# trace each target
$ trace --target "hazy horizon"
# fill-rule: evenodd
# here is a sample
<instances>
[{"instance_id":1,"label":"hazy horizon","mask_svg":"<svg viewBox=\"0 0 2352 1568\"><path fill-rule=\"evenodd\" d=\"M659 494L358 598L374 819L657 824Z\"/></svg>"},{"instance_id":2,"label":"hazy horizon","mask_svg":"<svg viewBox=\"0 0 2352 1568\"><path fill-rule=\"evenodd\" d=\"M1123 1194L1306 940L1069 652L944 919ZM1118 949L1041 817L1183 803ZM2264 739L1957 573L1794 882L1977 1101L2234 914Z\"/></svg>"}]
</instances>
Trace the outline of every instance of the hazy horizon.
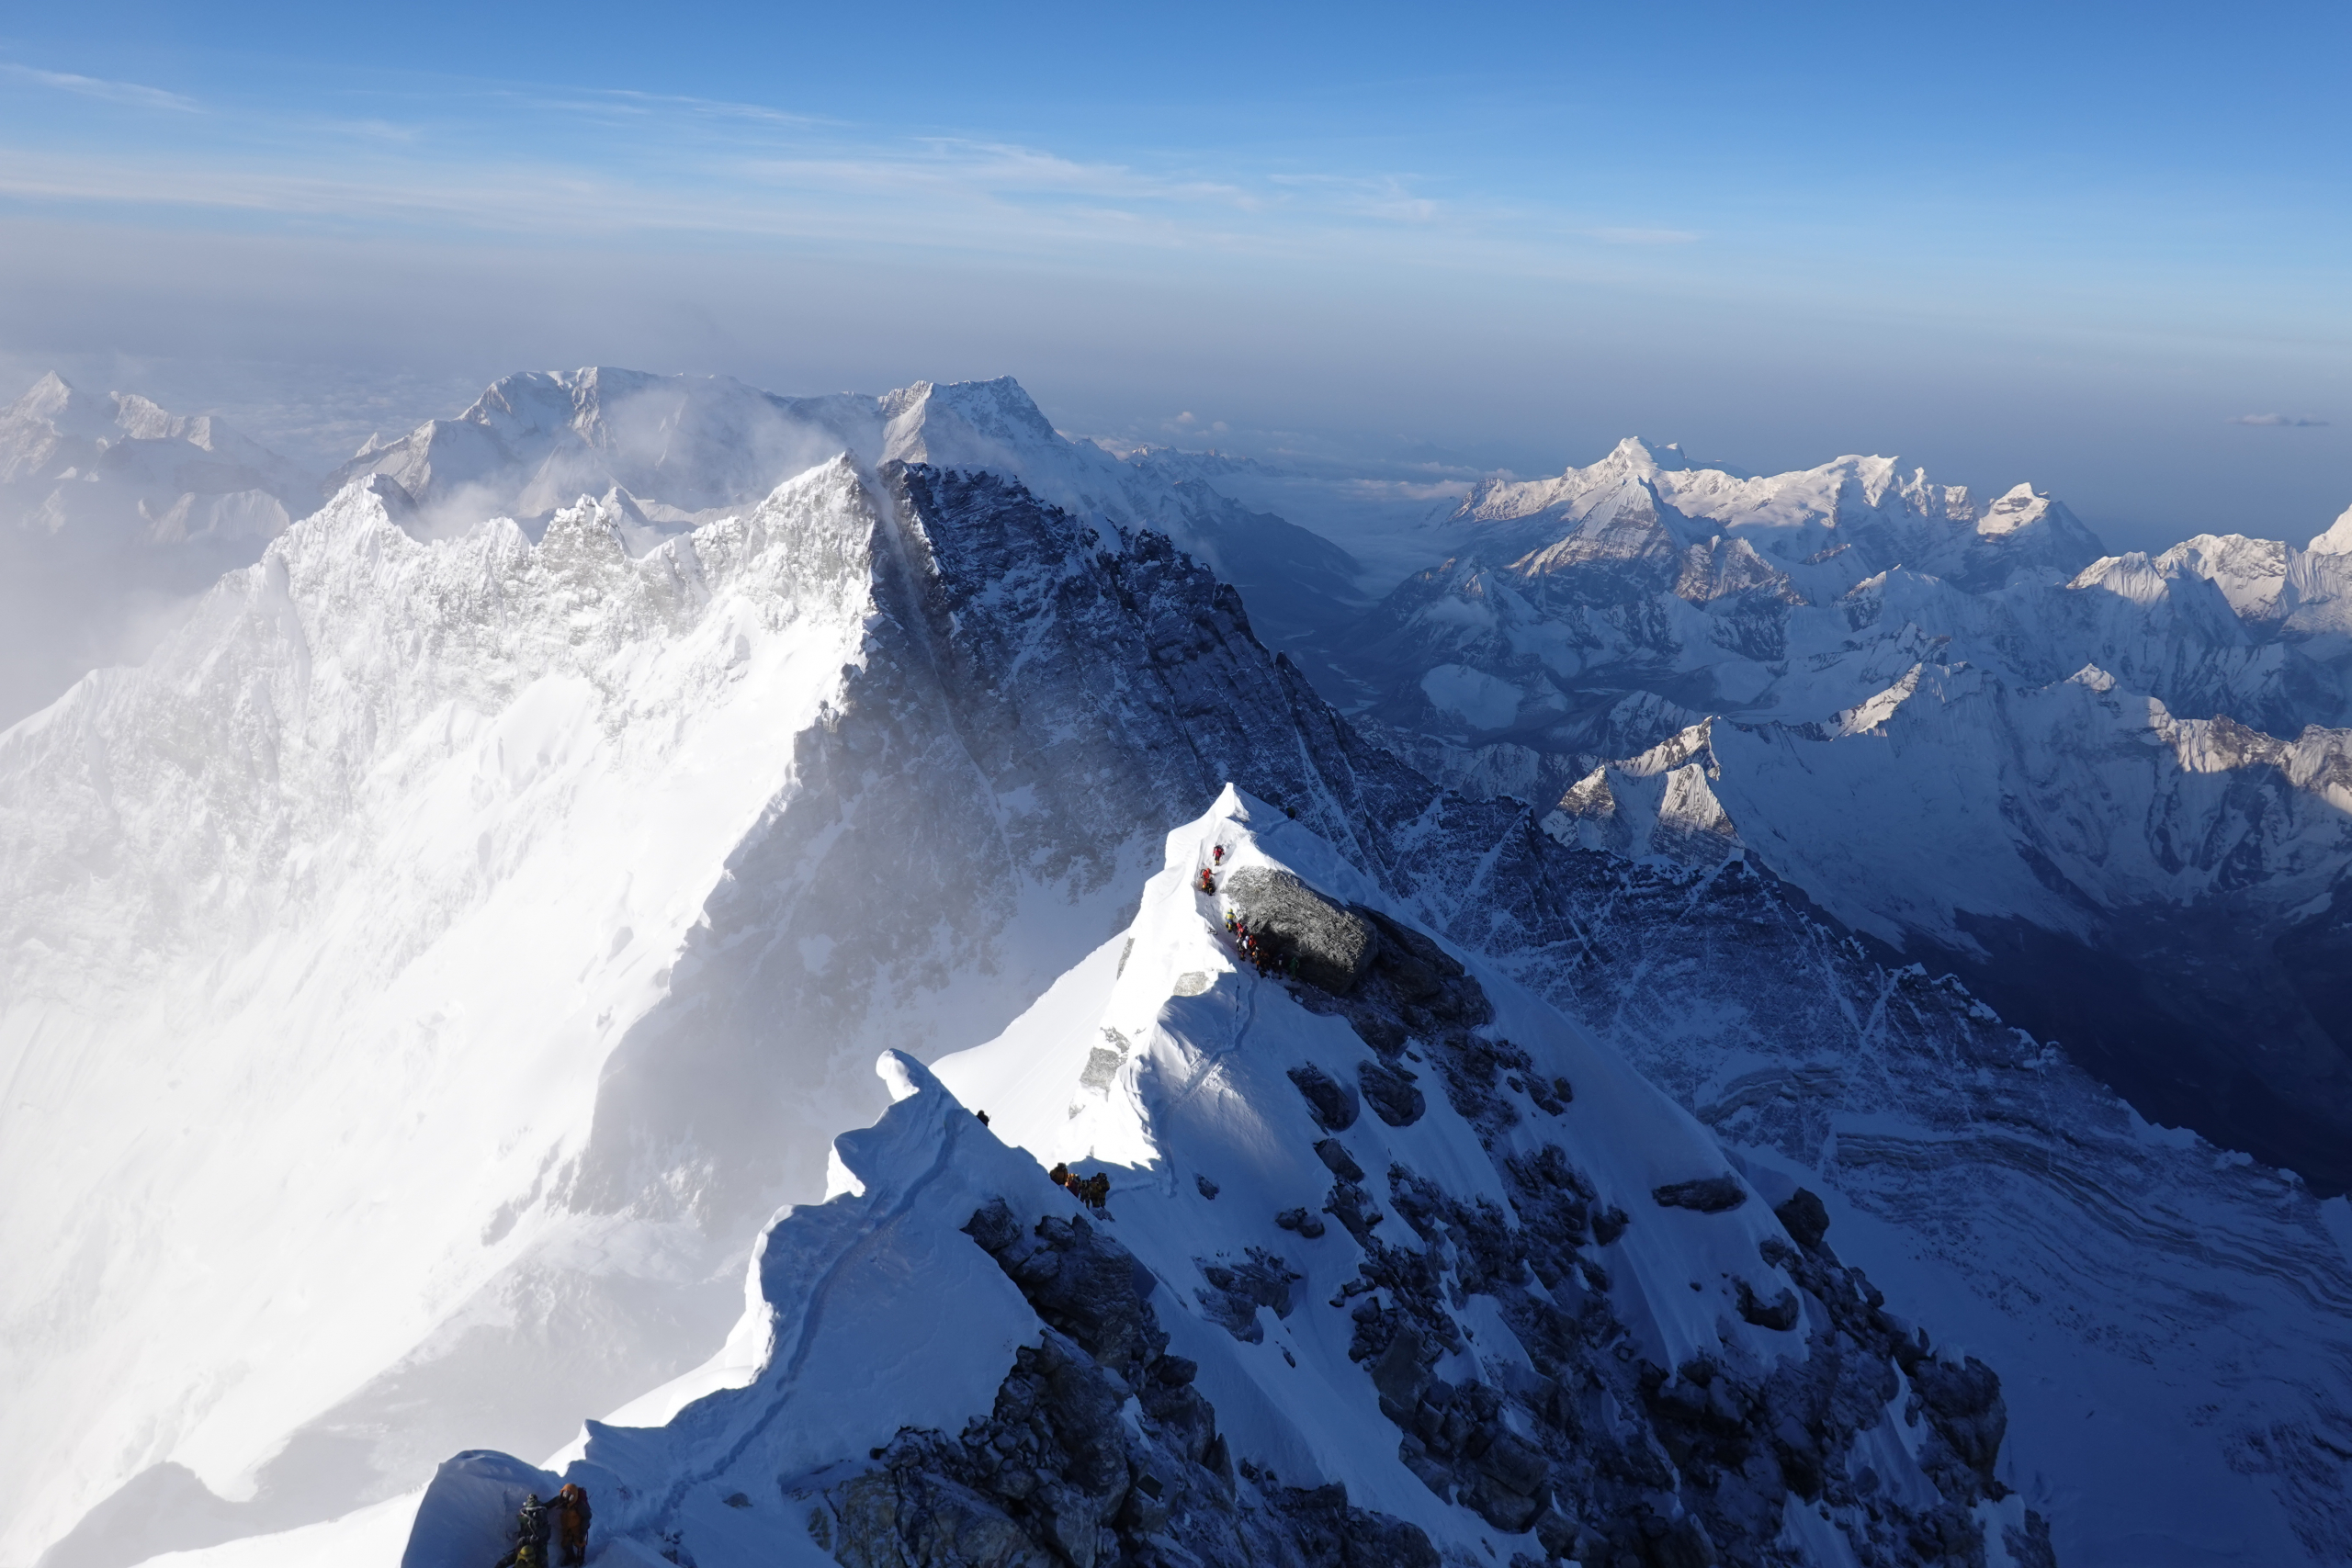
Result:
<instances>
[{"instance_id":1,"label":"hazy horizon","mask_svg":"<svg viewBox=\"0 0 2352 1568\"><path fill-rule=\"evenodd\" d=\"M2154 548L2204 530L2306 539L2352 502L2351 314L2337 281L2350 213L2339 97L2323 81L2348 23L2312 5L2216 27L2188 12L1990 7L1960 22L1822 7L1792 20L1704 4L1644 12L1361 9L1344 22L1205 9L1166 19L1064 7L1009 27L940 6L906 9L887 35L832 13L567 11L563 24L427 6L400 29L275 6L193 20L164 7L18 18L0 49L0 369L19 389L42 370L224 416L304 462L440 413L514 369L600 364L720 373L785 393L1015 375L1063 429L1264 453L1295 449L1534 474L1589 461L1632 433L1752 471L1806 468L1848 452L1890 454L1983 491L2026 481L2061 496L2116 548Z\"/></svg>"}]
</instances>

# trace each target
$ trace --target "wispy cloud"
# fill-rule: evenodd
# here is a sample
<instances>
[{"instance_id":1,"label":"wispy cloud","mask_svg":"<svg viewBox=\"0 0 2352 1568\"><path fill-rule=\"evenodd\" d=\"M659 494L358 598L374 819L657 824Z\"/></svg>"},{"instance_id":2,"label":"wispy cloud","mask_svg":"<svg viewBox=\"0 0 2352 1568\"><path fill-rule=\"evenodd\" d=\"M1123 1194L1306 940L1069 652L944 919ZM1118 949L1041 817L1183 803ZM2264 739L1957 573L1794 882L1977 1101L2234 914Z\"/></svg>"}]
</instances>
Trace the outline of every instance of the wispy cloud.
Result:
<instances>
[{"instance_id":1,"label":"wispy cloud","mask_svg":"<svg viewBox=\"0 0 2352 1568\"><path fill-rule=\"evenodd\" d=\"M0 63L0 73L62 91L132 107L195 113L201 107L195 99L147 85L43 70L15 63Z\"/></svg>"},{"instance_id":2,"label":"wispy cloud","mask_svg":"<svg viewBox=\"0 0 2352 1568\"><path fill-rule=\"evenodd\" d=\"M2295 427L2299 428L2325 427L2329 421L2292 416L2273 412L2269 413L2248 413L2228 419L2224 423L2235 425L2267 427Z\"/></svg>"}]
</instances>

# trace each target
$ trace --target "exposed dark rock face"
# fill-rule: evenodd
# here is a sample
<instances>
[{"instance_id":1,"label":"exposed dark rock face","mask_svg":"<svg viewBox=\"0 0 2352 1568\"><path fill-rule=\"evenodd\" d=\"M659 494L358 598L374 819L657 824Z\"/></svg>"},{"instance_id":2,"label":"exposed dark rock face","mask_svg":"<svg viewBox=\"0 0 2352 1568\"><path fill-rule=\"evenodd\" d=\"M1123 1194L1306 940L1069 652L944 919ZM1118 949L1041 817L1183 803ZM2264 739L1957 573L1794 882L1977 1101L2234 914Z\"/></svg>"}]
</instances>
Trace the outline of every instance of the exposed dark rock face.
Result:
<instances>
[{"instance_id":1,"label":"exposed dark rock face","mask_svg":"<svg viewBox=\"0 0 2352 1568\"><path fill-rule=\"evenodd\" d=\"M1276 957L1297 957L1297 977L1330 992L1342 995L1353 989L1370 965L1376 939L1372 928L1361 914L1324 897L1286 870L1250 867L1230 874L1221 890L1248 921L1252 931L1269 942Z\"/></svg>"},{"instance_id":2,"label":"exposed dark rock face","mask_svg":"<svg viewBox=\"0 0 2352 1568\"><path fill-rule=\"evenodd\" d=\"M1195 1364L1165 1352L1167 1338L1148 1299L1153 1281L1129 1253L1082 1220L1047 1219L1024 1233L1000 1201L977 1212L967 1227L1049 1325L1038 1346L1019 1350L988 1417L975 1419L957 1437L906 1430L875 1456L878 1465L828 1492L833 1521L820 1542L849 1568L1108 1568L1113 1564L1175 1568L1436 1568L1441 1559L1422 1530L1397 1518L1351 1504L1342 1486L1289 1487L1247 1463L1237 1472L1208 1402L1194 1389ZM1141 1416L1133 1425L1121 1414L1132 1399ZM1251 1259L1280 1272L1280 1259Z\"/></svg>"},{"instance_id":3,"label":"exposed dark rock face","mask_svg":"<svg viewBox=\"0 0 2352 1568\"><path fill-rule=\"evenodd\" d=\"M1772 1562L1789 1499L1828 1511L1863 1563L1981 1565L1984 1537L1969 1510L2003 1492L1992 1474L2006 1421L1996 1376L1973 1359L1956 1368L1933 1358L1924 1338L1884 1315L1879 1293L1826 1249L1826 1209L1806 1191L1784 1203L1803 1244L1769 1239L1751 1280L1734 1281L1741 1317L1777 1333L1809 1328L1806 1358L1766 1366L1701 1357L1671 1371L1645 1359L1611 1304L1603 1249L1624 1233L1629 1216L1607 1205L1559 1142L1495 1158L1510 1203L1461 1200L1402 1164L1387 1169L1388 1203L1411 1234L1388 1234L1359 1165L1329 1138L1317 1147L1337 1179L1325 1208L1363 1248L1366 1258L1332 1303L1351 1313L1351 1357L1364 1365L1383 1411L1400 1429L1399 1460L1436 1495L1473 1512L1496 1530L1533 1533L1546 1557L1633 1564ZM1488 1134L1521 1124L1530 1070L1524 1053L1423 1013L1408 1021L1397 987L1370 984L1346 1005L1351 1022L1387 1023L1435 1055L1455 1111ZM1442 1355L1464 1348L1456 1314L1474 1293L1491 1297L1532 1361L1507 1387L1450 1382L1433 1371ZM1850 1455L1858 1437L1886 1421L1907 1376L1913 1392L1905 1418L1929 1425L1918 1450L1937 1499L1897 1503ZM1653 1195L1662 1204L1719 1214L1741 1206L1747 1189L1725 1174L1667 1186ZM1460 976L1462 1012L1492 1016L1474 980Z\"/></svg>"}]
</instances>

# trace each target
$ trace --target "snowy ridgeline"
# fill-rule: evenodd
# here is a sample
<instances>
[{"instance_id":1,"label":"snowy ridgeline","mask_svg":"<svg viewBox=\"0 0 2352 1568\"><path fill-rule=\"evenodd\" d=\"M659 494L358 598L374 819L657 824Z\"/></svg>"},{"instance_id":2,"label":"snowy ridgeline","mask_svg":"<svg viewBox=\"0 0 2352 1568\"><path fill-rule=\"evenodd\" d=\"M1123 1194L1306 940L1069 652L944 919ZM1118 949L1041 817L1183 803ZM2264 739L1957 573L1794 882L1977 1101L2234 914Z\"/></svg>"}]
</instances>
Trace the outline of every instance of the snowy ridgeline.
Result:
<instances>
[{"instance_id":1,"label":"snowy ridgeline","mask_svg":"<svg viewBox=\"0 0 2352 1568\"><path fill-rule=\"evenodd\" d=\"M1566 842L1702 865L1749 852L1844 924L1966 980L2014 1022L2055 1039L2147 1114L2301 1172L2324 1192L2352 1186L2352 1030L2335 976L2352 957L2352 918L2335 898L2352 867L2352 513L2304 548L2235 536L2199 536L2157 556L2111 556L2058 502L2021 486L1987 504L1884 458L1849 457L1798 474L1740 476L1626 442L1602 462L1539 482L1482 484L1439 530L1448 558L1411 577L1321 651L1353 716L1442 783L1536 803Z\"/></svg>"},{"instance_id":2,"label":"snowy ridgeline","mask_svg":"<svg viewBox=\"0 0 2352 1568\"><path fill-rule=\"evenodd\" d=\"M1785 1182L1751 1187L1689 1116L1537 998L1381 911L1382 892L1283 813L1229 791L1206 818L1175 830L1132 926L1088 957L995 1041L925 1067L894 1052L880 1063L897 1102L875 1127L837 1140L833 1198L781 1214L752 1259L745 1316L715 1360L598 1422L543 1472L487 1453L453 1459L415 1507L406 1568L465 1568L495 1556L523 1490L572 1481L595 1500L602 1562L1017 1562L1416 1563L1632 1553L1645 1562L1758 1560L2050 1562L2046 1524L2015 1491L1997 1380L1977 1361L1938 1356L1825 1242L1818 1202ZM1219 923L1220 904L1251 917L1278 949L1349 927L1355 969L1307 966L1347 992L1251 972ZM1269 870L1301 875L1288 908L1202 893L1195 879L1214 861L1237 891ZM1109 1173L1107 1208L1093 1213L1044 1176L1065 1160ZM345 1555L332 1529L302 1549Z\"/></svg>"},{"instance_id":3,"label":"snowy ridgeline","mask_svg":"<svg viewBox=\"0 0 2352 1568\"><path fill-rule=\"evenodd\" d=\"M737 1316L744 1248L780 1204L823 1190L823 1149L881 1104L869 1069L878 1051L929 1059L1003 1029L1136 915L1164 840L1230 779L1298 814L1357 874L1274 834L1277 858L1486 959L1469 965L1520 1047L1561 1034L1520 1022L1507 975L1623 1053L1711 1129L1775 1202L1815 1190L1888 1306L1974 1353L2003 1381L2004 1529L2040 1512L2063 1561L2336 1562L2352 1530L2352 1235L2344 1201L2150 1126L1961 989L1886 966L1809 912L1737 776L1798 742L1877 749L1897 761L1862 778L1891 800L1946 761L1902 728L1966 673L1907 665L1821 734L1768 743L1722 721L1551 807L1448 795L1340 720L1262 633L1257 589L1250 608L1139 523L1205 545L1185 520L1249 513L1221 498L1124 499L1009 384L929 389L899 434L964 472L824 463L723 516L668 519L635 492L448 536L404 487L366 479L232 578L148 666L85 681L64 703L0 736L2 1559L114 1568L161 1551L242 1539L238 1559L311 1552L326 1517L339 1545L387 1562L403 1550L415 1488L461 1448L551 1453L585 1415L628 1403L702 1361ZM1428 1451L1452 1503L1404 1459L1408 1422L1377 1427L1379 1467L1305 1461L1269 1432L1226 1369L1313 1372L1359 1406L1298 1404L1295 1424L1334 1456L1363 1440L1365 1362L1318 1363L1297 1337L1337 1291L1308 1250L1374 1251L1333 1215L1305 1230L1336 1183L1388 1215L1374 1240L1423 1248L1397 1159L1454 1203L1528 1200L1488 1150L1415 1154L1377 1112L1423 1098L1422 1139L1478 1116L1431 1051L1387 1065L1381 1020L1342 1057L1306 1053L1360 1112L1344 1141L1365 1176L1296 1192L1300 1228L1235 1219L1231 1193L1163 1199L1235 1226L1190 1252L1145 1246L1122 1174L1114 1234L1164 1282L1140 1296L1158 1332L1185 1334L1199 1256L1238 1292L1208 1321L1251 1321L1254 1245L1312 1280L1271 1338L1197 1355L1200 1389L1234 1468L1225 1496L1294 1545L1354 1518L1317 1483L1441 1546L1499 1529L1498 1476ZM1648 1510L1662 1532L1729 1451L1684 1447L1655 1393L1609 1382L1642 1359L1680 1367L1622 1297L1679 1288L1709 1326L1731 1301L1737 1347L1807 1341L1737 1314L1856 1300L1801 1246L1793 1262L1757 1249L1780 1233L1756 1196L1694 1234L1737 1241L1727 1260L1675 1282L1602 1255L1697 1225L1572 1125L1608 1069L1555 1069L1576 1086L1557 1134L1573 1182L1635 1225L1583 1254L1600 1263L1613 1332L1596 1319L1579 1344L1636 1348L1593 1371L1619 1403L1554 1429L1499 1370L1478 1432L1569 1440L1645 1424L1673 1467L1645 1502L1591 1472L1618 1523ZM2224 786L2124 789L2157 749L2103 750L2119 689L2089 677L2047 694L2053 745L2093 753L2101 788L2162 810L2248 818L2231 782L2265 765L2262 738L2165 715L2160 763ZM1146 1033L1114 1017L1035 1100L1072 1141L1034 1141L1015 1125L1026 1095L945 1079L1019 1145L1170 1171L1193 1156L1108 1114L1114 1085L1156 1083ZM931 1446L877 1464L922 1494L981 1487L973 1453ZM1177 970L1150 1006L1300 994L1216 965ZM2267 807L2260 835L2321 886L2331 840L2290 803ZM674 1429L639 1461L598 1458L617 1478L718 1462ZM1582 1266L1530 1244L1527 1300L1561 1307ZM1252 1084L1250 1113L1272 1127L1307 1100L1287 1075ZM1023 1224L1065 1202L1034 1172L996 1190ZM1924 1493L1831 1503L1857 1527L1932 1505ZM1466 1348L1494 1291L1437 1293ZM1818 1512L1723 1525L1725 1540L1814 1529ZM1908 897L1952 857L1906 831ZM1564 1389L1578 1366L1502 1325ZM734 1377L763 1389L755 1342L732 1341ZM1009 1348L956 1419L994 1408ZM1453 1358L1436 1316L1414 1318L1414 1344ZM2324 791L2327 769L2283 763L2289 788ZM996 474L1030 468L1067 513Z\"/></svg>"}]
</instances>

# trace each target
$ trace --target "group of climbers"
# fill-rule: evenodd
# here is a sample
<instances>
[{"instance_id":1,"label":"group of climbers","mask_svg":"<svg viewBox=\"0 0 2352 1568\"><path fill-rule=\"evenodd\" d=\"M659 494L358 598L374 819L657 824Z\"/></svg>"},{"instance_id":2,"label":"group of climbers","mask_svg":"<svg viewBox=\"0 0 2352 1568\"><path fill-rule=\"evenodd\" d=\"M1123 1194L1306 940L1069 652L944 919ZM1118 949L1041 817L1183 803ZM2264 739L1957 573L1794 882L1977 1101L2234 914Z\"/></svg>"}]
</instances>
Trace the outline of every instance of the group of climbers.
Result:
<instances>
[{"instance_id":1,"label":"group of climbers","mask_svg":"<svg viewBox=\"0 0 2352 1568\"><path fill-rule=\"evenodd\" d=\"M495 1568L550 1568L547 1556L551 1529L561 1557L555 1568L578 1568L585 1562L591 1510L586 1493L576 1484L566 1483L556 1493L551 1505L543 1504L536 1494L527 1495L517 1517L515 1543Z\"/></svg>"},{"instance_id":2,"label":"group of climbers","mask_svg":"<svg viewBox=\"0 0 2352 1568\"><path fill-rule=\"evenodd\" d=\"M1071 1192L1089 1207L1098 1212L1105 1211L1110 1186L1108 1174L1099 1171L1091 1177L1080 1178L1065 1164L1058 1163L1048 1172L1049 1179Z\"/></svg>"},{"instance_id":3,"label":"group of climbers","mask_svg":"<svg viewBox=\"0 0 2352 1568\"><path fill-rule=\"evenodd\" d=\"M1266 935L1251 929L1246 917L1229 909L1226 916L1226 929L1242 960L1253 964L1261 977L1271 973L1295 979L1298 976L1299 961L1295 951L1277 955Z\"/></svg>"}]
</instances>

